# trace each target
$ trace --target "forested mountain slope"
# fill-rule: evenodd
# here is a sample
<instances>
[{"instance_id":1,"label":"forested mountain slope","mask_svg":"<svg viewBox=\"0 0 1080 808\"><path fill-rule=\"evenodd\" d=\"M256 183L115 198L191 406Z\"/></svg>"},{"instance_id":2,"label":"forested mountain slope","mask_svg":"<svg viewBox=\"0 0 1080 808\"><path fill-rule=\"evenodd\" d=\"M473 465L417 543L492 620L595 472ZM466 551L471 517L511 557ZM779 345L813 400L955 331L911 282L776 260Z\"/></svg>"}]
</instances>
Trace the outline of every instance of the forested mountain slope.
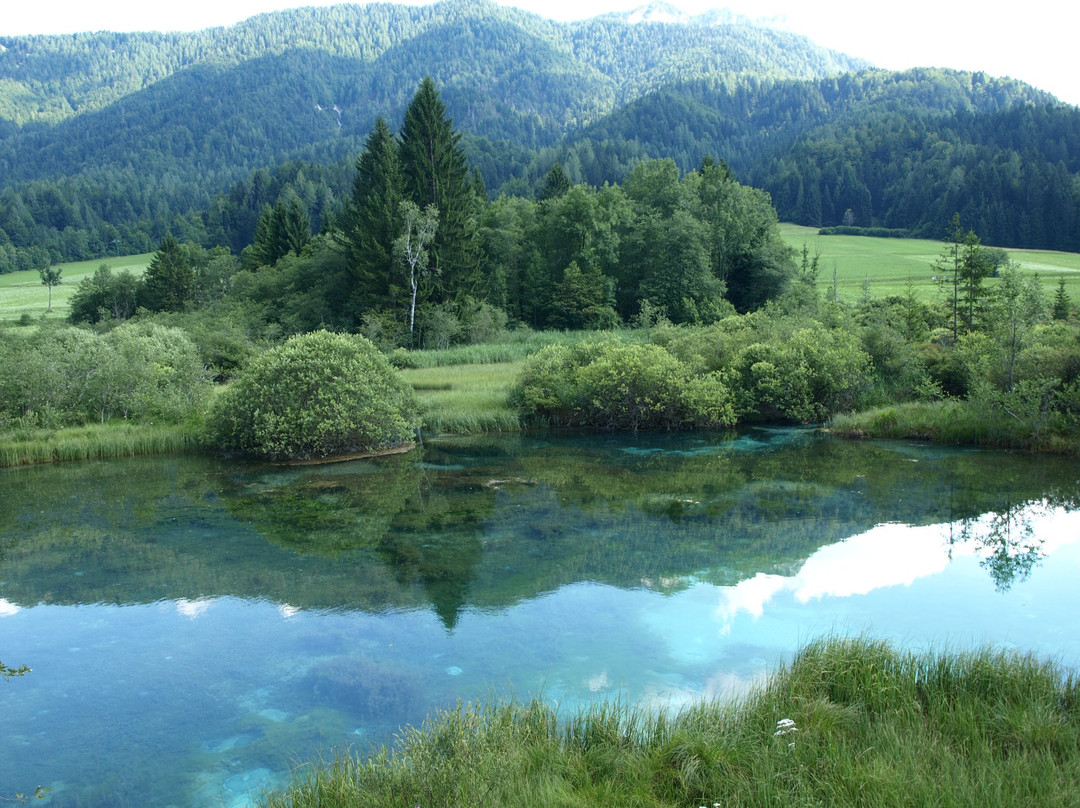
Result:
<instances>
[{"instance_id":1,"label":"forested mountain slope","mask_svg":"<svg viewBox=\"0 0 1080 808\"><path fill-rule=\"evenodd\" d=\"M989 243L1080 251L1080 110L1020 82L961 71L924 69L895 72L872 69L812 80L725 77L679 82L645 94L565 140L547 159L563 163L573 179L601 183L642 158L671 157L686 171L696 167L705 152L724 159L743 180L770 191L781 218L812 226L885 227L935 239L955 212ZM545 171L542 163L531 170L535 176Z\"/></svg>"},{"instance_id":2,"label":"forested mountain slope","mask_svg":"<svg viewBox=\"0 0 1080 808\"><path fill-rule=\"evenodd\" d=\"M285 185L297 191L315 222L341 201L351 166L379 115L396 127L421 78L432 76L487 191L532 195L556 161L574 182L618 182L643 157L673 157L684 170L698 166L705 153L726 161L740 178L771 190L781 215L808 224L882 225L930 232L957 210L991 242L1072 249L1076 234L1080 113L1021 83L954 71L881 72L794 35L724 17L662 23L613 14L567 25L482 0L448 0L424 7L378 4L307 8L261 15L234 26L191 33L0 37L0 272L56 260L153 249L164 234L237 248L265 204ZM224 199L247 198L244 209L221 211Z\"/></svg>"}]
</instances>

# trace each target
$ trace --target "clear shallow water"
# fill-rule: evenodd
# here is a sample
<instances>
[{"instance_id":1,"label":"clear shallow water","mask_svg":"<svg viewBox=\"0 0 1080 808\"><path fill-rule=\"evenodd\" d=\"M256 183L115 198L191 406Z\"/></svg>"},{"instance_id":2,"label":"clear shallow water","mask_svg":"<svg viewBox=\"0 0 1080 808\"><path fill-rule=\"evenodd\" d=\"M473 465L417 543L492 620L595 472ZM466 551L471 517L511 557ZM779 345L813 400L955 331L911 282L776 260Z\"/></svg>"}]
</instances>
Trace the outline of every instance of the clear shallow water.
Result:
<instances>
[{"instance_id":1,"label":"clear shallow water","mask_svg":"<svg viewBox=\"0 0 1080 808\"><path fill-rule=\"evenodd\" d=\"M411 455L321 467L283 468L192 457L0 471L0 661L34 668L30 675L0 683L0 797L50 786L50 804L68 806L240 806L265 787L281 786L305 762L391 740L395 729L459 700L541 696L570 709L591 699L617 696L659 706L736 695L774 669L805 641L825 633L865 632L910 647L966 647L992 641L1080 665L1076 578L1080 568L1080 471L1073 462L996 453L834 441L803 430L761 430L737 436L543 436L434 441Z\"/></svg>"}]
</instances>

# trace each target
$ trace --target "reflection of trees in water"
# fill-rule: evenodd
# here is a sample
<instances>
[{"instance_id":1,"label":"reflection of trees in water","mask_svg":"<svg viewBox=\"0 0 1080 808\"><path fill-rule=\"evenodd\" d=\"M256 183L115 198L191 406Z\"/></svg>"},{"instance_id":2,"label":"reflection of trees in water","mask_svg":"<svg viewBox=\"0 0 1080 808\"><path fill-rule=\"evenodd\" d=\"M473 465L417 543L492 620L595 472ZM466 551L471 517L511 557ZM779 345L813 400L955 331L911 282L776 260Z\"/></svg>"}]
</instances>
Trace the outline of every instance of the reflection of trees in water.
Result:
<instances>
[{"instance_id":1,"label":"reflection of trees in water","mask_svg":"<svg viewBox=\"0 0 1080 808\"><path fill-rule=\"evenodd\" d=\"M983 556L980 565L990 575L998 592L1006 592L1014 583L1025 581L1035 567L1044 557L1045 537L1036 535L1033 523L1034 517L1045 512L1042 504L1022 503L1009 506L999 512L991 512L977 518L966 519L961 522L959 534L951 537L950 542L974 542Z\"/></svg>"},{"instance_id":2,"label":"reflection of trees in water","mask_svg":"<svg viewBox=\"0 0 1080 808\"><path fill-rule=\"evenodd\" d=\"M500 608L580 580L627 588L661 580L669 590L702 581L729 586L762 572L789 575L819 548L887 522L953 525L984 548L984 566L1001 591L1029 575L1045 552L1025 502L1072 510L1080 497L1074 460L839 441L800 431L795 442L724 441L690 436L496 436L434 441L421 452L330 466L288 467L229 463L206 458L170 458L31 469L0 475L0 552L4 552L4 596L16 603L144 602L178 598L263 597L301 609L346 607L375 611L431 605L449 629L465 607Z\"/></svg>"}]
</instances>

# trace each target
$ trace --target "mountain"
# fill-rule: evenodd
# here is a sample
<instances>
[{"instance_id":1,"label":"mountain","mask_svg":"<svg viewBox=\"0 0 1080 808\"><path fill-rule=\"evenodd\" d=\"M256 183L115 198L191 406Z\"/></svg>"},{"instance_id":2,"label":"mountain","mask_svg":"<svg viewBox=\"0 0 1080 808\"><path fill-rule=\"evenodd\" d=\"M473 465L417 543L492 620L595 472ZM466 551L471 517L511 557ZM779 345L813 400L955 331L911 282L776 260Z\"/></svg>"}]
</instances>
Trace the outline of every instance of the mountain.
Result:
<instances>
[{"instance_id":1,"label":"mountain","mask_svg":"<svg viewBox=\"0 0 1080 808\"><path fill-rule=\"evenodd\" d=\"M243 227L226 238L208 222L207 208L247 196L245 223L289 184L318 216L349 192L349 168L381 115L395 129L423 76L431 75L487 189L531 194L555 161L564 162L572 181L618 181L642 157L674 157L685 170L709 154L726 160L740 177L771 190L783 216L812 224L837 224L850 208L862 224L925 228L945 199L959 210L995 204L994 221L1019 220L1036 183L1053 187L1028 209L1062 219L1045 228L1024 213L1028 223L999 242L1063 247L1076 231L1068 217L1078 205L1076 110L1020 83L956 71L889 73L815 45L808 39L720 11L690 18L660 2L626 14L612 14L567 24L482 0L450 0L419 8L385 3L297 9L260 15L234 26L192 32L0 37L0 271L61 259L95 258L113 249L151 250L166 231L206 243L223 240L235 248L246 236ZM1006 143L994 129L1012 121L1023 128L1023 143ZM1010 198L989 200L972 185L977 175L984 186L1000 188ZM973 160L1001 168L989 186ZM917 209L933 188L939 205ZM918 142L916 163L902 144Z\"/></svg>"},{"instance_id":2,"label":"mountain","mask_svg":"<svg viewBox=\"0 0 1080 808\"><path fill-rule=\"evenodd\" d=\"M696 167L705 153L723 158L741 179L769 191L782 219L816 227L847 225L904 230L921 237L940 238L943 224L956 213L988 243L1006 246L1038 246L1080 252L1080 111L1020 82L960 71L917 69L899 72L868 70L806 81L768 78L708 79L677 83L645 94L567 138L550 158L570 167L572 179L598 183L611 168L592 159L599 152L628 166L639 159L671 157L686 171Z\"/></svg>"}]
</instances>

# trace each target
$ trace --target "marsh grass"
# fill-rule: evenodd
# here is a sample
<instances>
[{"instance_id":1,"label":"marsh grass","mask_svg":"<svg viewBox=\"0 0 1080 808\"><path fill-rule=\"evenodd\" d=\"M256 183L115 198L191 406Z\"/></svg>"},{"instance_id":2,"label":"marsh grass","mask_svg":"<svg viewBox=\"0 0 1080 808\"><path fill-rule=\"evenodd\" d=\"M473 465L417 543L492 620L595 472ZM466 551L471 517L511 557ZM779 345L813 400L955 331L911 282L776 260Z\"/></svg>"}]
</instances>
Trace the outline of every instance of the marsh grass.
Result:
<instances>
[{"instance_id":1,"label":"marsh grass","mask_svg":"<svg viewBox=\"0 0 1080 808\"><path fill-rule=\"evenodd\" d=\"M424 431L435 433L472 434L483 432L507 432L521 430L517 411L507 403L509 388L520 368L520 361L495 364L442 365L403 371L406 381L412 385L420 401Z\"/></svg>"},{"instance_id":2,"label":"marsh grass","mask_svg":"<svg viewBox=\"0 0 1080 808\"><path fill-rule=\"evenodd\" d=\"M498 342L455 346L445 349L429 349L413 351L398 348L389 355L392 364L402 369L418 369L460 365L499 364L518 363L547 345L554 344L574 345L602 334L617 333L622 341L644 341L647 335L638 330L624 329L615 332L579 331L536 331L522 329L506 332L504 339Z\"/></svg>"},{"instance_id":3,"label":"marsh grass","mask_svg":"<svg viewBox=\"0 0 1080 808\"><path fill-rule=\"evenodd\" d=\"M713 805L731 806L1024 805L1080 805L1080 686L1074 676L1057 665L1029 656L986 649L961 653L905 652L866 638L832 638L810 643L762 688L737 703L702 703L672 715L638 709L621 703L599 702L567 717L545 703L461 706L402 732L391 749L384 748L365 759L347 758L303 771L289 791L268 796L262 804L270 808L417 806L647 806L688 808Z\"/></svg>"},{"instance_id":4,"label":"marsh grass","mask_svg":"<svg viewBox=\"0 0 1080 808\"><path fill-rule=\"evenodd\" d=\"M1013 417L1004 413L994 416L965 401L951 399L937 402L910 402L876 408L860 412L836 415L828 422L828 430L839 437L912 439L950 445L981 446L1071 455L1080 454L1080 440L1074 425L1071 429L1058 418L1053 423Z\"/></svg>"},{"instance_id":5,"label":"marsh grass","mask_svg":"<svg viewBox=\"0 0 1080 808\"><path fill-rule=\"evenodd\" d=\"M21 429L0 434L0 467L7 467L42 463L127 457L176 453L195 450L199 445L199 430L192 425L146 425L126 423L82 426L55 430Z\"/></svg>"}]
</instances>

